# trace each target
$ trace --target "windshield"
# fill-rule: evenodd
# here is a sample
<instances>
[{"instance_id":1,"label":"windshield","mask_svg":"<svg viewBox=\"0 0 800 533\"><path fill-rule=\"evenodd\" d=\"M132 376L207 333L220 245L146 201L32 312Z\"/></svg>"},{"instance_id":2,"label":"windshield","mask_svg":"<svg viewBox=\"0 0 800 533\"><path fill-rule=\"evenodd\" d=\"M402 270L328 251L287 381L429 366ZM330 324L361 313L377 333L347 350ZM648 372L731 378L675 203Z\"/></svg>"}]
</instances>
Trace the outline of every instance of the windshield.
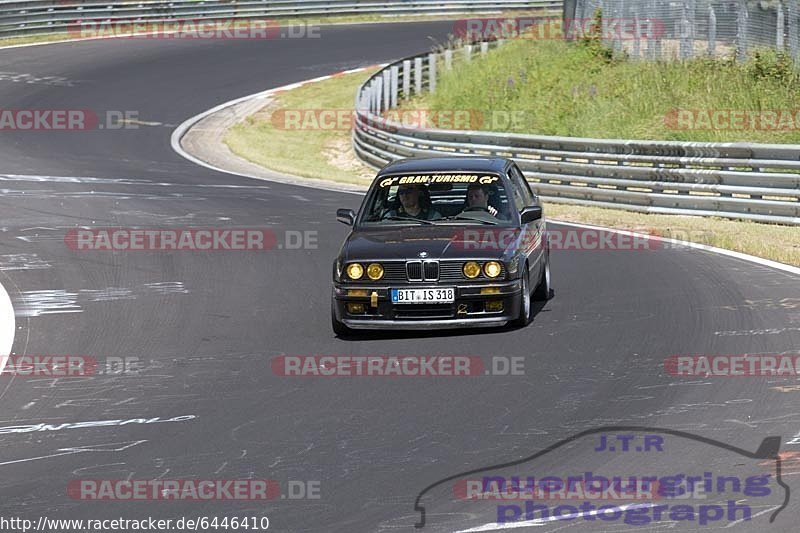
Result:
<instances>
[{"instance_id":1,"label":"windshield","mask_svg":"<svg viewBox=\"0 0 800 533\"><path fill-rule=\"evenodd\" d=\"M434 173L391 175L379 177L365 203L360 221L363 225L434 224L453 223L487 225L503 224L512 220L512 213L506 188L499 176L490 174L467 174L455 173Z\"/></svg>"}]
</instances>

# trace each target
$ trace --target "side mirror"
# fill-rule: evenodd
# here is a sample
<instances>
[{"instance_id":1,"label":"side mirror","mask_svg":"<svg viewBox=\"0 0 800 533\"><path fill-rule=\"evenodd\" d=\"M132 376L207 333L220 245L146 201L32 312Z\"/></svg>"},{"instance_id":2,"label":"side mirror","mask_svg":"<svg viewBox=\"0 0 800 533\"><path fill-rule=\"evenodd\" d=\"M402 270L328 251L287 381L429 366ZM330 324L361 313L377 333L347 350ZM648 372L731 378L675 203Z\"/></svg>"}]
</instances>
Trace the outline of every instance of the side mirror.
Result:
<instances>
[{"instance_id":1,"label":"side mirror","mask_svg":"<svg viewBox=\"0 0 800 533\"><path fill-rule=\"evenodd\" d=\"M351 209L342 209L337 209L336 215L337 221L341 222L351 227L354 223L356 215L355 211Z\"/></svg>"},{"instance_id":2,"label":"side mirror","mask_svg":"<svg viewBox=\"0 0 800 533\"><path fill-rule=\"evenodd\" d=\"M522 224L526 224L541 219L543 215L543 211L541 206L529 206L524 208L520 215Z\"/></svg>"}]
</instances>

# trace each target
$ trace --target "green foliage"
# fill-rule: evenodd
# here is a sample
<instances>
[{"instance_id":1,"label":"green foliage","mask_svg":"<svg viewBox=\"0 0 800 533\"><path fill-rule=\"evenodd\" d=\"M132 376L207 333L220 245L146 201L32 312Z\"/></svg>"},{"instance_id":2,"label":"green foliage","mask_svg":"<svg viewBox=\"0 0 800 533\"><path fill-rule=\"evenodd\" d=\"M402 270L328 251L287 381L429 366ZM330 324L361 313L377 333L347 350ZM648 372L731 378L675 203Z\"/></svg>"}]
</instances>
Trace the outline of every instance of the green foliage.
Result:
<instances>
[{"instance_id":1,"label":"green foliage","mask_svg":"<svg viewBox=\"0 0 800 533\"><path fill-rule=\"evenodd\" d=\"M798 73L790 55L783 51L778 51L767 48L756 50L753 54L747 64L747 70L755 80L761 81L764 80L777 82L783 84L798 84Z\"/></svg>"},{"instance_id":2,"label":"green foliage","mask_svg":"<svg viewBox=\"0 0 800 533\"><path fill-rule=\"evenodd\" d=\"M589 52L591 56L596 58L605 63L610 63L614 58L614 53L612 49L604 45L602 40L603 16L602 8L597 8L594 13L592 25L590 27L589 31L578 39L578 43L582 46Z\"/></svg>"},{"instance_id":3,"label":"green foliage","mask_svg":"<svg viewBox=\"0 0 800 533\"><path fill-rule=\"evenodd\" d=\"M674 128L668 119L678 110L735 110L760 112L764 110L800 110L800 81L786 55L761 52L743 65L729 59L698 58L685 61L665 62L633 61L619 58L609 61L590 44L553 40L517 39L470 62L456 61L451 72L441 69L436 93L414 105L435 110L479 110L486 116L481 126L483 130L601 138L631 138L691 141L800 143L800 123L789 129L752 129ZM516 120L502 120L513 115Z\"/></svg>"}]
</instances>

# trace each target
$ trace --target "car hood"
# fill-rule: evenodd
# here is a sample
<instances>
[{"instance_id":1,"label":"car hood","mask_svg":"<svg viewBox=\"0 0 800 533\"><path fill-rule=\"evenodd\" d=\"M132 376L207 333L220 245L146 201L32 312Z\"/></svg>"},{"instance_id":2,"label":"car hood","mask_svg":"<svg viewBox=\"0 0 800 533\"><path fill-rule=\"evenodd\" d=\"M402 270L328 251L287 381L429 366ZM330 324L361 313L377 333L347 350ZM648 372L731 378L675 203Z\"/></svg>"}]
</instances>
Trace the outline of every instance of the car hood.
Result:
<instances>
[{"instance_id":1,"label":"car hood","mask_svg":"<svg viewBox=\"0 0 800 533\"><path fill-rule=\"evenodd\" d=\"M483 225L436 225L420 226L399 226L395 228L385 228L354 231L344 243L341 256L344 261L397 260L420 258L421 251L426 254L425 259L503 259L508 252L493 244L482 246L478 245L485 232L496 234L500 232L519 232L512 227L502 227Z\"/></svg>"}]
</instances>

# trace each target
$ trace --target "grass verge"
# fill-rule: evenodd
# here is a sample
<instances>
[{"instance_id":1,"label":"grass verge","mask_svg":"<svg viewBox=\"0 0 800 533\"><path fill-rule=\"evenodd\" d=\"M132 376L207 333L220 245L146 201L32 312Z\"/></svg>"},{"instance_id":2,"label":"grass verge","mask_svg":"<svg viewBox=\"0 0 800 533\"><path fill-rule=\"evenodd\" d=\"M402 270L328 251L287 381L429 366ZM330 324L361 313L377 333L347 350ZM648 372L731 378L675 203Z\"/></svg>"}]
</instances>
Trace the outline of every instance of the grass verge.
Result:
<instances>
[{"instance_id":1,"label":"grass verge","mask_svg":"<svg viewBox=\"0 0 800 533\"><path fill-rule=\"evenodd\" d=\"M308 85L276 95L274 101L229 130L224 139L228 147L236 154L252 162L271 169L300 176L325 179L339 182L369 184L375 171L356 157L351 148L350 112L353 108L355 91L373 72L359 72ZM319 116L314 110L335 110L339 119L330 128L320 127L314 120ZM284 119L286 110L291 111L302 111L305 118L296 128Z\"/></svg>"},{"instance_id":2,"label":"grass verge","mask_svg":"<svg viewBox=\"0 0 800 533\"><path fill-rule=\"evenodd\" d=\"M578 137L717 142L800 143L800 74L787 56L768 51L757 51L748 62L740 64L730 57L719 59L700 58L684 61L641 61L609 56L606 49L556 40L516 39L470 62L455 62L451 71L442 70L435 94L414 101L411 107L441 110L476 110L486 117L477 128L497 131ZM519 120L504 125L489 119L495 111L518 114Z\"/></svg>"},{"instance_id":3,"label":"grass verge","mask_svg":"<svg viewBox=\"0 0 800 533\"><path fill-rule=\"evenodd\" d=\"M358 160L350 147L350 131L345 129L316 129L286 130L276 126L272 119L273 115L280 117L281 111L304 109L352 109L354 95L358 87L371 73L356 73L304 86L281 94L269 105L230 130L224 139L233 152L255 163L274 170L307 177L354 183L368 184L376 172ZM800 231L795 227L773 225L713 218L644 214L620 210L558 204L548 204L544 207L549 218L650 233L732 250L800 267Z\"/></svg>"}]
</instances>

